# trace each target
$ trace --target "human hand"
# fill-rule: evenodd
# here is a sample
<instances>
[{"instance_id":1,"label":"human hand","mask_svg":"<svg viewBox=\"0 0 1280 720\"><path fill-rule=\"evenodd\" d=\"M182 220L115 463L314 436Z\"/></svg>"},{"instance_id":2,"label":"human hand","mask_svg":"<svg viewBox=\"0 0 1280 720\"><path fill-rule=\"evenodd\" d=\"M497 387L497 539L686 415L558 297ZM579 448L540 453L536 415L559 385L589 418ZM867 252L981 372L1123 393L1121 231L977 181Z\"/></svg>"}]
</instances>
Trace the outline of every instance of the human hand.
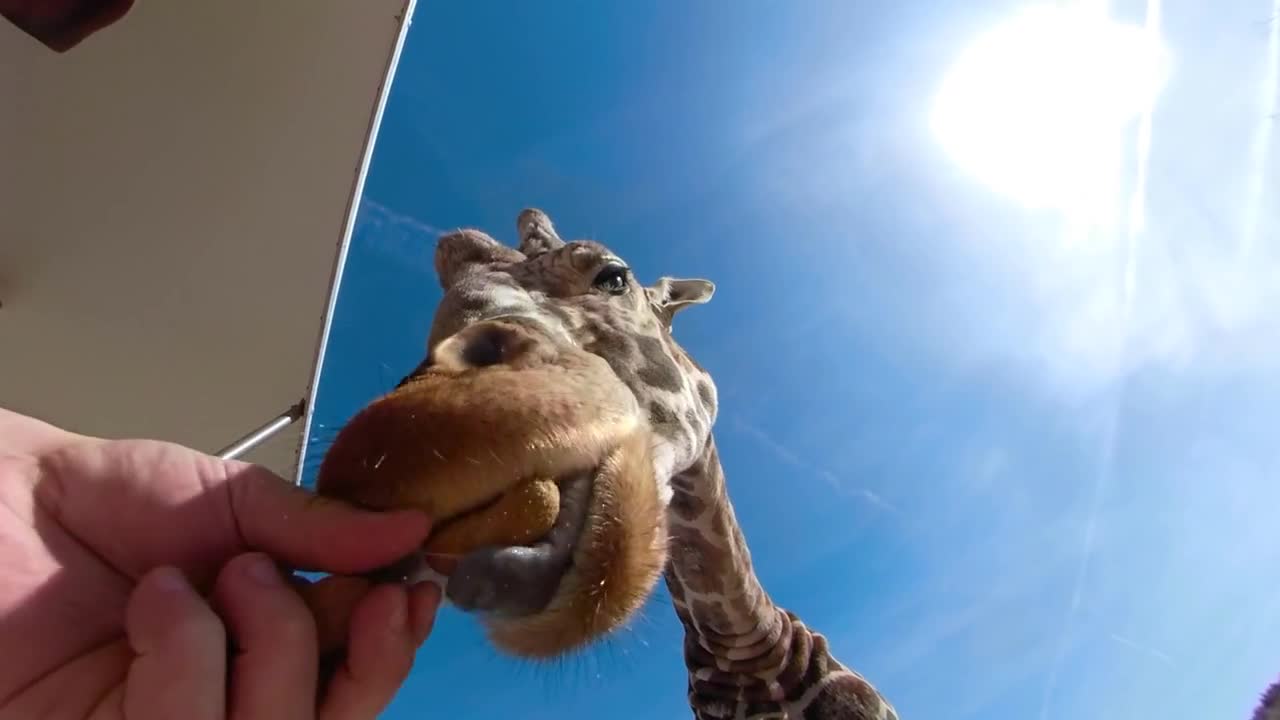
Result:
<instances>
[{"instance_id":1,"label":"human hand","mask_svg":"<svg viewBox=\"0 0 1280 720\"><path fill-rule=\"evenodd\" d=\"M369 513L315 496L255 466L215 458L176 445L152 441L110 441L73 434L0 409L0 701L0 718L88 718L220 720L225 717L339 720L377 717L407 676L417 648L429 632L440 597L435 586L374 585L353 575L389 564L421 545L429 530L427 519L417 512ZM345 659L326 683L319 677L322 654L345 646ZM275 564L335 574L315 584L284 576Z\"/></svg>"}]
</instances>

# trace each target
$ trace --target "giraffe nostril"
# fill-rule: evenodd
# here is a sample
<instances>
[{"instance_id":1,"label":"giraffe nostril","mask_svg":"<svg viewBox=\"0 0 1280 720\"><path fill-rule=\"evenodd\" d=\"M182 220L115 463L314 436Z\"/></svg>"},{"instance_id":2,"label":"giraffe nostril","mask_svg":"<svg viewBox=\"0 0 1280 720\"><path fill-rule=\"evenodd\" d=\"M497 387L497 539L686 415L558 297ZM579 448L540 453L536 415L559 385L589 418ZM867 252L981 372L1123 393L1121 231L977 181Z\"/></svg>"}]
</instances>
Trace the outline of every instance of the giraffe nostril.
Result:
<instances>
[{"instance_id":1,"label":"giraffe nostril","mask_svg":"<svg viewBox=\"0 0 1280 720\"><path fill-rule=\"evenodd\" d=\"M502 364L507 349L511 342L511 334L503 328L497 327L486 327L480 332L475 333L465 341L461 354L462 360L471 367L487 367Z\"/></svg>"},{"instance_id":2,"label":"giraffe nostril","mask_svg":"<svg viewBox=\"0 0 1280 720\"><path fill-rule=\"evenodd\" d=\"M552 359L556 354L555 346L536 330L515 321L486 321L470 326L441 342L434 350L435 366L446 372L456 372L500 366L508 366L513 369L524 369Z\"/></svg>"}]
</instances>

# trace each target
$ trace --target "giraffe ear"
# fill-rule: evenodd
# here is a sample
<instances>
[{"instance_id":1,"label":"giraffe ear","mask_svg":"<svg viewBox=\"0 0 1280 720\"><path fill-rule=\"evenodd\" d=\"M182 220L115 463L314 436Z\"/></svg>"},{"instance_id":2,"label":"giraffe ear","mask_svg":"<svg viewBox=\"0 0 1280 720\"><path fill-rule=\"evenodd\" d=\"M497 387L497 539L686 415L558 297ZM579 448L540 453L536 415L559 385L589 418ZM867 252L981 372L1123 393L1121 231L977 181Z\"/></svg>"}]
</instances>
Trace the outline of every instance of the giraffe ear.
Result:
<instances>
[{"instance_id":1,"label":"giraffe ear","mask_svg":"<svg viewBox=\"0 0 1280 720\"><path fill-rule=\"evenodd\" d=\"M566 244L558 235L550 219L543 211L529 207L520 213L517 220L517 228L519 240L519 251L530 257L561 247Z\"/></svg>"},{"instance_id":2,"label":"giraffe ear","mask_svg":"<svg viewBox=\"0 0 1280 720\"><path fill-rule=\"evenodd\" d=\"M651 305L664 323L669 324L674 316L681 310L691 305L708 303L715 291L715 285L711 281L703 279L682 279L665 277L659 279L655 285L646 289Z\"/></svg>"}]
</instances>

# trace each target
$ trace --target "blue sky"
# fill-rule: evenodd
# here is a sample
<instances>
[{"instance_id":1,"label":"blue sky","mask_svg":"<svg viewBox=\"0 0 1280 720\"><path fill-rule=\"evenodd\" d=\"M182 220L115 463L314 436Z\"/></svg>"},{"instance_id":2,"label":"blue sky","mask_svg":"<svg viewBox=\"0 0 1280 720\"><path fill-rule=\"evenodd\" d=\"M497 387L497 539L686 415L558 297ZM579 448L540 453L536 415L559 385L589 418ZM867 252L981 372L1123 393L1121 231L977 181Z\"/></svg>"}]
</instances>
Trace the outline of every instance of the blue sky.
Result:
<instances>
[{"instance_id":1,"label":"blue sky","mask_svg":"<svg viewBox=\"0 0 1280 720\"><path fill-rule=\"evenodd\" d=\"M1024 4L986 0L980 3L743 2L730 11L721 3L422 3L417 10L383 121L335 314L307 460L312 473L334 428L419 361L439 290L430 262L437 229L474 225L510 242L516 213L529 204L547 209L564 235L598 238L620 252L647 282L661 274L709 277L719 285L714 302L681 315L676 336L717 377L723 405L717 431L731 493L764 584L777 601L829 636L838 658L872 678L907 718L1243 718L1280 666L1280 481L1280 272L1276 215L1276 154L1266 117L1275 111L1273 0L1167 4L1160 23L1172 65L1152 118L1140 232L1123 212L1098 218L1083 231L1061 210L1025 207L950 160L929 129L930 104L949 66L971 40ZM688 717L678 626L661 590L633 627L583 656L544 666L496 657L471 618L447 608L388 717ZM1143 3L1112 3L1120 17L1142 23ZM1139 184L1131 167L1121 174L1126 203Z\"/></svg>"}]
</instances>

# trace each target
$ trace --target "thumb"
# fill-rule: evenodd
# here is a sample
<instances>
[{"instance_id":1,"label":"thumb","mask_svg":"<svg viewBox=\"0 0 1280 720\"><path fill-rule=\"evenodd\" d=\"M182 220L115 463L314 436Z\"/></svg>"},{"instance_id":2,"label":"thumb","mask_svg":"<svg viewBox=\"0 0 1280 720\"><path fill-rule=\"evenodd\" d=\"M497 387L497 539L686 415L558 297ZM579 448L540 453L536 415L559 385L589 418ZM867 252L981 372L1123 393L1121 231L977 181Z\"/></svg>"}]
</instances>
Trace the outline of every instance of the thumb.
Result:
<instances>
[{"instance_id":1,"label":"thumb","mask_svg":"<svg viewBox=\"0 0 1280 720\"><path fill-rule=\"evenodd\" d=\"M347 575L363 573L391 563L414 551L424 542L430 529L430 522L424 514L415 510L380 512L361 510L337 500L320 496L282 479L261 467L236 463L228 466L228 481L232 512L246 549L264 552L293 568Z\"/></svg>"}]
</instances>

